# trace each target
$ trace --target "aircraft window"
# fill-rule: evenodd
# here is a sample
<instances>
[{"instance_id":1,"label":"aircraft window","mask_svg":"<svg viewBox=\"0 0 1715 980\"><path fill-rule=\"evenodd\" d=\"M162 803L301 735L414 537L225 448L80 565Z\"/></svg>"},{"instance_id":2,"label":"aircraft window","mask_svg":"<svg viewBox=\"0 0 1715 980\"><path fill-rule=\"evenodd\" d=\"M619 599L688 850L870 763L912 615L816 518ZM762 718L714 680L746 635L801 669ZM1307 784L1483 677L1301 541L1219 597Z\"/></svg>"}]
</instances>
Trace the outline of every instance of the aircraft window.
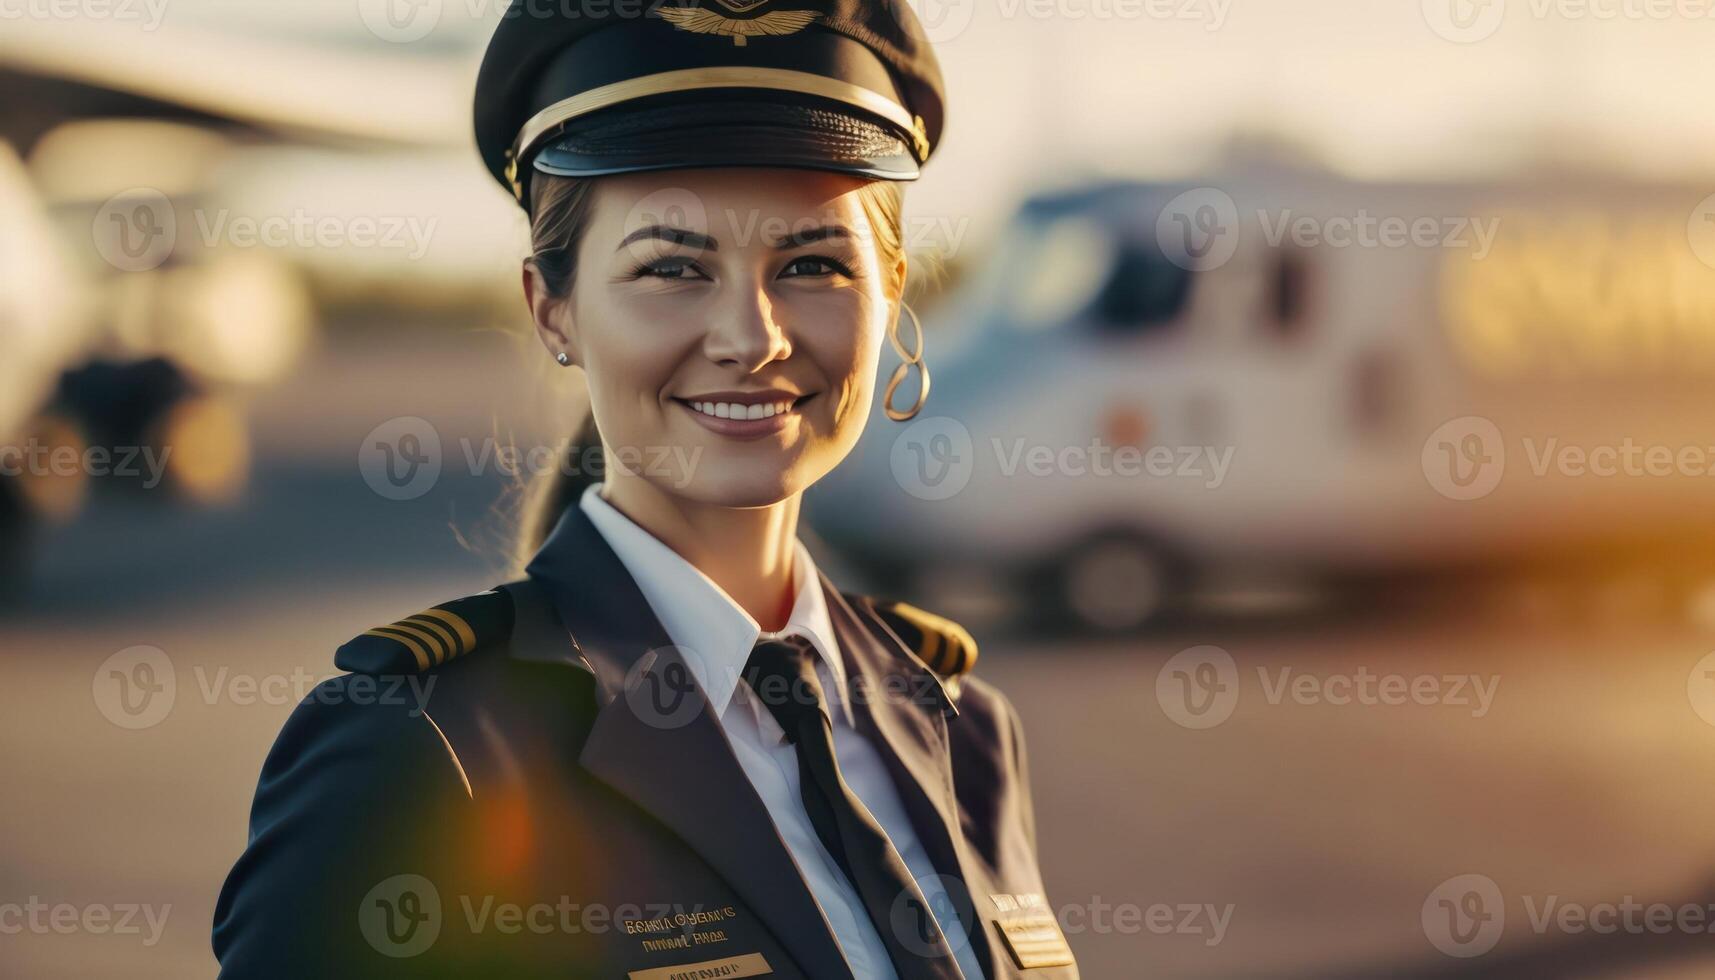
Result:
<instances>
[{"instance_id":1,"label":"aircraft window","mask_svg":"<svg viewBox=\"0 0 1715 980\"><path fill-rule=\"evenodd\" d=\"M1154 243L1126 242L1119 248L1108 280L1096 300L1095 312L1103 327L1117 331L1137 331L1161 327L1176 319L1185 306L1190 291L1191 273L1168 260Z\"/></svg>"},{"instance_id":2,"label":"aircraft window","mask_svg":"<svg viewBox=\"0 0 1715 980\"><path fill-rule=\"evenodd\" d=\"M1271 277L1269 302L1272 326L1279 335L1288 338L1298 336L1306 320L1308 265L1303 256L1288 252L1280 255Z\"/></svg>"},{"instance_id":3,"label":"aircraft window","mask_svg":"<svg viewBox=\"0 0 1715 980\"><path fill-rule=\"evenodd\" d=\"M1099 225L1087 219L1067 219L1053 223L1017 252L1002 294L1010 294L1010 312L1020 326L1029 329L1049 328L1063 323L1089 304L1108 275L1113 261L1110 238Z\"/></svg>"}]
</instances>

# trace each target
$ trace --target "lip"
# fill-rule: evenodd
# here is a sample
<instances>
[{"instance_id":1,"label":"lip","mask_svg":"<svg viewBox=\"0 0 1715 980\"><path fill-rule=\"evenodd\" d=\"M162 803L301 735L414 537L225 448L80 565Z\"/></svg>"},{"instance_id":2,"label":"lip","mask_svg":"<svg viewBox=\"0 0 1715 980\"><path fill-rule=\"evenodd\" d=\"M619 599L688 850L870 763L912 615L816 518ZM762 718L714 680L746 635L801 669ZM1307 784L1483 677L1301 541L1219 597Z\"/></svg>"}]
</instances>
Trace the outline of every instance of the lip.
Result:
<instances>
[{"instance_id":1,"label":"lip","mask_svg":"<svg viewBox=\"0 0 1715 980\"><path fill-rule=\"evenodd\" d=\"M772 403L783 401L795 401L806 396L802 393L776 388L770 388L753 391L742 391L728 390L694 394L674 399L684 402L708 401L713 402L724 402L747 405Z\"/></svg>"},{"instance_id":2,"label":"lip","mask_svg":"<svg viewBox=\"0 0 1715 980\"><path fill-rule=\"evenodd\" d=\"M800 395L778 389L769 389L759 392L713 392L685 398L671 397L692 419L705 428L720 435L747 441L766 437L783 431L790 420L797 418L803 406L817 395L813 394ZM751 420L724 419L706 415L693 408L690 402L697 401L727 402L746 405L789 401L793 404L789 411L766 418Z\"/></svg>"}]
</instances>

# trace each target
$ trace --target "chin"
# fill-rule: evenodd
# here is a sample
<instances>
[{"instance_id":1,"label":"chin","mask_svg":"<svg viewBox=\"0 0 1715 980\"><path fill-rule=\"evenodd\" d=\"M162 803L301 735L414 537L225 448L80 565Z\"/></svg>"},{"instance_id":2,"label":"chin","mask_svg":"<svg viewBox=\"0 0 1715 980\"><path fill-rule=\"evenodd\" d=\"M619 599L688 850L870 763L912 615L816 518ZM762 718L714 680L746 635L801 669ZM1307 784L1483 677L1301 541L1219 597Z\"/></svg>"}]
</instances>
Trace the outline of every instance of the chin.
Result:
<instances>
[{"instance_id":1,"label":"chin","mask_svg":"<svg viewBox=\"0 0 1715 980\"><path fill-rule=\"evenodd\" d=\"M805 490L815 482L795 465L774 466L737 460L727 460L713 463L707 461L695 471L695 475L688 485L675 490L676 494L705 504L736 508L766 507L782 502Z\"/></svg>"}]
</instances>

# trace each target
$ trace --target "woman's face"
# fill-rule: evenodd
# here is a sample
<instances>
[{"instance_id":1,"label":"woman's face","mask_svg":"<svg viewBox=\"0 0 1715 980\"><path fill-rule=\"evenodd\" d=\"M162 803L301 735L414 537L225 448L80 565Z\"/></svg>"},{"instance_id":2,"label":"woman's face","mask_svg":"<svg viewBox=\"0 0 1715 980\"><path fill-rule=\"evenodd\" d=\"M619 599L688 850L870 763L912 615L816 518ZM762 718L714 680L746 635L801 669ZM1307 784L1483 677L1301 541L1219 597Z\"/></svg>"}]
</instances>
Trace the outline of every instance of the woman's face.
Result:
<instances>
[{"instance_id":1,"label":"woman's face","mask_svg":"<svg viewBox=\"0 0 1715 980\"><path fill-rule=\"evenodd\" d=\"M589 224L580 245L571 295L537 315L546 341L586 369L596 422L610 451L607 466L633 473L672 495L719 506L752 507L777 503L811 486L845 457L861 434L871 406L879 349L897 298L889 282L904 282L904 268L882 270L875 236L858 195L864 179L806 170L725 168L630 174L598 180Z\"/></svg>"}]
</instances>

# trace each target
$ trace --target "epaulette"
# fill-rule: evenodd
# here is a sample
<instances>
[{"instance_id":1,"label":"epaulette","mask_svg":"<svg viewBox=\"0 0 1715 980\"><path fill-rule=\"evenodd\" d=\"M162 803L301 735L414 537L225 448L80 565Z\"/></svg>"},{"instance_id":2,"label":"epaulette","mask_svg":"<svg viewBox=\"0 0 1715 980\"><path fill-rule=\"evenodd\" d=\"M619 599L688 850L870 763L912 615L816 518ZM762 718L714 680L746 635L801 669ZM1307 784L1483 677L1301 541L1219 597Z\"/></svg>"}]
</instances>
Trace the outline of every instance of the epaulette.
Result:
<instances>
[{"instance_id":1,"label":"epaulette","mask_svg":"<svg viewBox=\"0 0 1715 980\"><path fill-rule=\"evenodd\" d=\"M963 626L953 621L900 601L870 599L869 604L885 622L927 666L944 679L955 682L970 671L976 662L978 650L975 640Z\"/></svg>"},{"instance_id":2,"label":"epaulette","mask_svg":"<svg viewBox=\"0 0 1715 980\"><path fill-rule=\"evenodd\" d=\"M339 647L334 662L341 670L369 674L403 673L425 671L482 648L503 643L511 636L515 618L512 597L499 590L491 590L440 604L401 620L368 630Z\"/></svg>"}]
</instances>

